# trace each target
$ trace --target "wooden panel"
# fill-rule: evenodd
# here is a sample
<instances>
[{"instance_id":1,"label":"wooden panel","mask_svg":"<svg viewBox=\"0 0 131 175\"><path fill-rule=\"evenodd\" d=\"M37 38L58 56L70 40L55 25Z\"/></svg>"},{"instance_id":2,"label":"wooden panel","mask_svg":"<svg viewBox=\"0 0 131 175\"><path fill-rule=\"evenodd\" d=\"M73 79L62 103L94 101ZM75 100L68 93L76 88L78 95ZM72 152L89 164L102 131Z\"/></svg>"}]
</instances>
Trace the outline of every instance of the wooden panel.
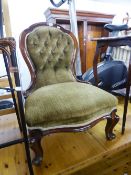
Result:
<instances>
[{"instance_id":1,"label":"wooden panel","mask_svg":"<svg viewBox=\"0 0 131 175\"><path fill-rule=\"evenodd\" d=\"M80 54L81 62L82 72L84 72L85 68L85 62L86 64L85 60L84 47L84 41L83 43L84 37L84 29L82 21L81 23L78 23L78 30L79 42Z\"/></svg>"},{"instance_id":2,"label":"wooden panel","mask_svg":"<svg viewBox=\"0 0 131 175\"><path fill-rule=\"evenodd\" d=\"M104 30L103 26L89 25L88 24L88 29L87 36L88 40L87 38L87 48L86 63L86 69L87 69L91 68L93 64L93 60L96 48L96 43L95 41L91 41L92 38L98 37L98 38L102 36L103 36Z\"/></svg>"}]
</instances>

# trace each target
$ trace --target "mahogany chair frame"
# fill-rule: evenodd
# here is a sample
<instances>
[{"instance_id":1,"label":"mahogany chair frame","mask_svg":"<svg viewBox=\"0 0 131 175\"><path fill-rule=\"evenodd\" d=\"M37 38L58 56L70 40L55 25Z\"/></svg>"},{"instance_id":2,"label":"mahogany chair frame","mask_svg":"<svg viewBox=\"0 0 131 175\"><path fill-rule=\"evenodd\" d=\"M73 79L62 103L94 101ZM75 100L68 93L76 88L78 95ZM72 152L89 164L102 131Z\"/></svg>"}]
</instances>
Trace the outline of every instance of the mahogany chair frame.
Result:
<instances>
[{"instance_id":1,"label":"mahogany chair frame","mask_svg":"<svg viewBox=\"0 0 131 175\"><path fill-rule=\"evenodd\" d=\"M43 151L41 145L41 141L42 137L52 133L65 132L79 132L84 131L90 128L91 128L99 122L105 119L107 119L107 123L105 128L105 132L107 140L111 140L115 138L115 133L114 135L113 130L115 126L118 122L119 121L119 117L116 114L116 109L114 109L111 113L110 115L106 115L101 117L86 125L79 127L60 128L50 129L43 131L39 129L29 130L29 137L35 139L31 139L30 145L32 149L35 153L35 157L33 161L34 164L39 165L42 161L43 155ZM24 92L25 98L28 96L35 83L36 79L35 68L32 62L26 49L26 39L30 32L32 32L36 27L43 26L50 26L58 28L64 32L67 33L73 38L75 46L75 50L76 50L75 54L72 59L71 64L71 66L72 72L77 81L84 83L89 83L77 79L75 75L75 62L77 50L78 46L77 41L74 35L70 31L66 30L62 27L60 25L54 24L49 24L44 22L40 22L32 25L28 28L23 31L20 36L20 40L19 44L21 52L26 63L30 72L31 78L31 82L26 92Z\"/></svg>"}]
</instances>

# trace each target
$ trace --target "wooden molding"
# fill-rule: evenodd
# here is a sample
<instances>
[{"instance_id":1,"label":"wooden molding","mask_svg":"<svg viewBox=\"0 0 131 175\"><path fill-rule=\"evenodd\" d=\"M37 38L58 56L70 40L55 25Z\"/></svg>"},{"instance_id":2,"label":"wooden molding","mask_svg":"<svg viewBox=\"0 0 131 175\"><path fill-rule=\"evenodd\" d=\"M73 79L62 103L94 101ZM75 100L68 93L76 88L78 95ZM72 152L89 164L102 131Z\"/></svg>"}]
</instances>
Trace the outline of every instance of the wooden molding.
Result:
<instances>
[{"instance_id":1,"label":"wooden molding","mask_svg":"<svg viewBox=\"0 0 131 175\"><path fill-rule=\"evenodd\" d=\"M78 11L80 10L76 11L78 21L85 21L85 20L92 23L92 22L97 23L101 22L102 23L108 23L112 22L112 20L114 16L114 14L108 14L95 12L85 11ZM69 20L70 18L69 19L69 14L68 10L61 9L49 8L44 12L44 13L47 20L48 21L50 20L48 19L54 18L58 20L62 19Z\"/></svg>"}]
</instances>

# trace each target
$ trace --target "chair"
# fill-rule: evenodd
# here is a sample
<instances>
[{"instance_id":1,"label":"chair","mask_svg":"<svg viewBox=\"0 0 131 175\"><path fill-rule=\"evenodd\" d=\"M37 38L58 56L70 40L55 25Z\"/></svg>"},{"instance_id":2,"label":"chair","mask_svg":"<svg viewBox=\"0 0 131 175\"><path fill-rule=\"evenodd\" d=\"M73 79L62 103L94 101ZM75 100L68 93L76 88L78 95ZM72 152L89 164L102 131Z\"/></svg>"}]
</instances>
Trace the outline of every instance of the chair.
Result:
<instances>
[{"instance_id":1,"label":"chair","mask_svg":"<svg viewBox=\"0 0 131 175\"><path fill-rule=\"evenodd\" d=\"M131 36L119 36L115 37L106 37L98 38L94 38L91 40L97 42L95 55L94 58L93 64L94 74L96 85L97 86L99 81L99 77L97 73L97 64L99 56L100 51L100 47L101 48L105 46L108 47L106 46L115 47L113 48L117 47L119 48L121 46L128 46L130 50L131 46ZM128 68L128 72L127 79L126 88L116 90L112 90L111 93L114 95L124 96L125 97L124 104L123 116L122 123L122 134L124 134L125 130L126 118L128 106L128 102L129 98L131 101L131 92L130 88L131 84L131 54L128 54L129 59ZM128 28L127 31L129 30Z\"/></svg>"},{"instance_id":2,"label":"chair","mask_svg":"<svg viewBox=\"0 0 131 175\"><path fill-rule=\"evenodd\" d=\"M74 132L83 131L92 127L102 120L107 118L107 123L105 129L105 134L107 139L111 140L115 138L115 134L113 133L113 129L118 122L119 118L116 114L116 109L118 101L116 97L102 90L83 81L77 80L75 74L75 61L77 50L77 41L75 37L71 32L66 30L60 26L56 24L49 24L41 22L32 25L28 28L23 31L20 36L20 49L23 57L29 69L31 77L31 83L29 87L25 93L25 116L30 138L35 138L31 140L30 147L35 153L35 157L33 161L36 165L40 164L43 158L43 151L41 146L41 142L42 136L46 136L48 134L60 132Z\"/></svg>"},{"instance_id":3,"label":"chair","mask_svg":"<svg viewBox=\"0 0 131 175\"><path fill-rule=\"evenodd\" d=\"M0 38L0 51L3 55L3 57L7 74L6 76L8 77L8 84L6 84L10 87L5 86L4 88L2 85L2 83L0 83L0 89L8 91L10 94L11 92L11 96L7 94L7 95L1 96L5 98L12 97L13 99L13 105L15 106L15 110L16 114L19 126L17 133L13 131L14 129L13 124L10 125L8 124L13 122L8 121L7 124L5 119L4 122L5 126L8 126L8 131L9 132L6 131L7 129L3 130L0 128L2 132L1 131L0 145L0 149L3 148L7 147L20 143L24 143L25 151L27 158L27 164L29 169L29 173L32 175L34 174L33 171L30 153L29 146L29 139L27 133L27 129L24 114L23 97L21 92L19 75L18 66L16 56L16 43L14 38L10 37ZM7 112L2 105L2 107L0 110L0 115L3 115L3 117L10 112L15 111L8 108L8 110ZM4 133L5 132L6 133L5 135L7 135L7 133L10 133L8 136L9 137L4 137ZM6 105L9 107L9 105L5 103L5 107L6 109ZM11 107L12 107L12 103L10 106ZM1 120L0 118L0 122L1 124ZM2 128L4 128L4 125L3 126Z\"/></svg>"}]
</instances>

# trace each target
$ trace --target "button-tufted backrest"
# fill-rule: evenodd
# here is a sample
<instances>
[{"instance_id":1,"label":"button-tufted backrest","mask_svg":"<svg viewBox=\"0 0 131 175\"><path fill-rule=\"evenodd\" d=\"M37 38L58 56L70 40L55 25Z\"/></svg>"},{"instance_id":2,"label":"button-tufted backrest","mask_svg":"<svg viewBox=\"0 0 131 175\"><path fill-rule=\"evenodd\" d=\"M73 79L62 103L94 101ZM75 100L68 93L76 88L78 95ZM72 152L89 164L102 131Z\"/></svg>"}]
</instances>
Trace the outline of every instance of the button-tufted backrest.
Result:
<instances>
[{"instance_id":1,"label":"button-tufted backrest","mask_svg":"<svg viewBox=\"0 0 131 175\"><path fill-rule=\"evenodd\" d=\"M57 28L48 26L41 26L36 28L28 35L26 43L28 52L36 70L36 83L35 88L39 88L43 86L57 83L61 83L66 82L75 81L70 68L71 60L73 52L74 47L74 43L71 37L71 36Z\"/></svg>"}]
</instances>

